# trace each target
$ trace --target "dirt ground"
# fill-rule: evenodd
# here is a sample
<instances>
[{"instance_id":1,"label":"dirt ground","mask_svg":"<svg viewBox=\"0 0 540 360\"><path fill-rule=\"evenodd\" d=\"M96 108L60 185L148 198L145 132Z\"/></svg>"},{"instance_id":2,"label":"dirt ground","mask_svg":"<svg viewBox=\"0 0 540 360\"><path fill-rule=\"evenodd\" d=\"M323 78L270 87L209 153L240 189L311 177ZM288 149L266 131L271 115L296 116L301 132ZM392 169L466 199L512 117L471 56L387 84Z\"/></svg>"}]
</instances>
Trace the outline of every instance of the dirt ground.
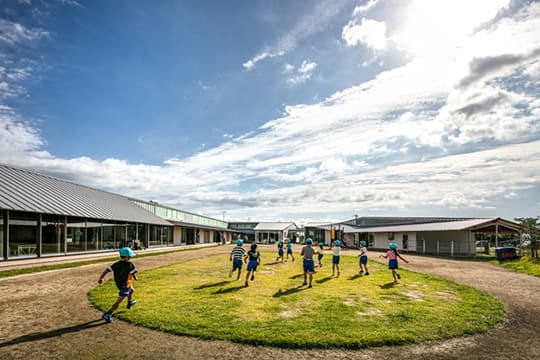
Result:
<instances>
[{"instance_id":1,"label":"dirt ground","mask_svg":"<svg viewBox=\"0 0 540 360\"><path fill-rule=\"evenodd\" d=\"M100 264L0 279L0 359L110 359L122 358L153 359L304 359L510 359L540 359L540 278L515 273L483 262L439 259L408 255L409 264L404 266L409 269L442 277L486 291L502 300L507 308L507 320L489 333L436 342L405 346L372 348L363 350L292 350L242 345L223 341L209 341L173 335L136 326L117 320L110 325L101 321L101 313L89 305L86 292L97 285L97 279L106 264ZM217 247L133 260L143 276L146 269L184 261L209 254L228 253L231 247Z\"/></svg>"}]
</instances>

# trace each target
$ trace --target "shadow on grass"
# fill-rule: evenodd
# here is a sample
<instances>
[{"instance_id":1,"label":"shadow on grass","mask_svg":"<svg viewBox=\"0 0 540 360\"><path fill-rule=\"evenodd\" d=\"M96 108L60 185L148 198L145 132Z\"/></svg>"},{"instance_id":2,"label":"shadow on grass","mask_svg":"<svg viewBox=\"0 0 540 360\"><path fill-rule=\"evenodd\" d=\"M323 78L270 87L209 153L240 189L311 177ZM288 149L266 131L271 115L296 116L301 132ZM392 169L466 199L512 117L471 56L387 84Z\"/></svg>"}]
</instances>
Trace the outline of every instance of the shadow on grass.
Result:
<instances>
[{"instance_id":1,"label":"shadow on grass","mask_svg":"<svg viewBox=\"0 0 540 360\"><path fill-rule=\"evenodd\" d=\"M204 284L194 288L194 290L200 290L208 288L220 286L225 285L233 281L231 280L225 280L227 281L222 281L214 283Z\"/></svg>"},{"instance_id":2,"label":"shadow on grass","mask_svg":"<svg viewBox=\"0 0 540 360\"><path fill-rule=\"evenodd\" d=\"M71 333L77 332L96 327L101 326L106 324L103 320L99 319L100 320L95 320L81 324L52 330L44 332L28 334L5 342L0 343L0 348L13 345L56 337Z\"/></svg>"},{"instance_id":3,"label":"shadow on grass","mask_svg":"<svg viewBox=\"0 0 540 360\"><path fill-rule=\"evenodd\" d=\"M294 279L301 278L303 275L303 273L295 275L294 275L288 278L290 279Z\"/></svg>"},{"instance_id":4,"label":"shadow on grass","mask_svg":"<svg viewBox=\"0 0 540 360\"><path fill-rule=\"evenodd\" d=\"M380 286L381 289L389 289L394 287L395 285L395 283L394 282L391 282L381 285Z\"/></svg>"},{"instance_id":5,"label":"shadow on grass","mask_svg":"<svg viewBox=\"0 0 540 360\"><path fill-rule=\"evenodd\" d=\"M262 264L268 266L272 265L281 264L283 263L280 261L275 261L273 262Z\"/></svg>"},{"instance_id":6,"label":"shadow on grass","mask_svg":"<svg viewBox=\"0 0 540 360\"><path fill-rule=\"evenodd\" d=\"M302 285L297 287L287 289L283 291L280 289L272 296L275 298L290 295L294 294L307 289L307 286Z\"/></svg>"},{"instance_id":7,"label":"shadow on grass","mask_svg":"<svg viewBox=\"0 0 540 360\"><path fill-rule=\"evenodd\" d=\"M327 277L320 279L314 281L319 284L326 282L330 280L332 280L333 277L331 276L327 276Z\"/></svg>"},{"instance_id":8,"label":"shadow on grass","mask_svg":"<svg viewBox=\"0 0 540 360\"><path fill-rule=\"evenodd\" d=\"M240 286L231 287L231 288L220 289L212 293L215 294L223 294L235 292L241 290L239 289L243 289L245 287L244 285L240 285Z\"/></svg>"},{"instance_id":9,"label":"shadow on grass","mask_svg":"<svg viewBox=\"0 0 540 360\"><path fill-rule=\"evenodd\" d=\"M354 275L350 277L349 276L349 280L355 280L363 276L360 274L356 274Z\"/></svg>"}]
</instances>

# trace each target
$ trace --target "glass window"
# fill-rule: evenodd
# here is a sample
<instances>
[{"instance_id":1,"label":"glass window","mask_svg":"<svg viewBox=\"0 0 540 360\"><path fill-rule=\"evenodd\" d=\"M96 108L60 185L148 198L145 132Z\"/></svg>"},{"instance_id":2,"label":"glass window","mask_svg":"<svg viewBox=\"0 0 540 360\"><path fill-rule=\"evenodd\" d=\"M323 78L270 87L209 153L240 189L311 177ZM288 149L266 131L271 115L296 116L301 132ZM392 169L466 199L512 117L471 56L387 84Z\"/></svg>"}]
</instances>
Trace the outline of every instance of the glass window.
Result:
<instances>
[{"instance_id":1,"label":"glass window","mask_svg":"<svg viewBox=\"0 0 540 360\"><path fill-rule=\"evenodd\" d=\"M4 215L3 211L0 211L0 260L3 260L4 258Z\"/></svg>"},{"instance_id":2,"label":"glass window","mask_svg":"<svg viewBox=\"0 0 540 360\"><path fill-rule=\"evenodd\" d=\"M117 248L115 242L115 223L113 222L104 222L103 224L102 233L102 237L103 249L113 249Z\"/></svg>"},{"instance_id":3,"label":"glass window","mask_svg":"<svg viewBox=\"0 0 540 360\"><path fill-rule=\"evenodd\" d=\"M66 237L67 251L70 252L81 252L86 251L86 219L73 217L68 217L67 226L67 233Z\"/></svg>"},{"instance_id":4,"label":"glass window","mask_svg":"<svg viewBox=\"0 0 540 360\"><path fill-rule=\"evenodd\" d=\"M59 216L55 215L42 215L42 254L59 254L64 253L64 232L65 226L64 221L64 217Z\"/></svg>"},{"instance_id":5,"label":"glass window","mask_svg":"<svg viewBox=\"0 0 540 360\"><path fill-rule=\"evenodd\" d=\"M102 239L102 223L98 220L88 220L86 226L87 224L87 250L91 251L92 250L100 250L104 249Z\"/></svg>"},{"instance_id":6,"label":"glass window","mask_svg":"<svg viewBox=\"0 0 540 360\"><path fill-rule=\"evenodd\" d=\"M8 257L37 256L37 217L35 213L14 212L10 212L9 231L9 245L8 243L9 252Z\"/></svg>"},{"instance_id":7,"label":"glass window","mask_svg":"<svg viewBox=\"0 0 540 360\"><path fill-rule=\"evenodd\" d=\"M126 246L127 246L127 242L126 235L127 237L126 230L126 225L124 224L117 224L115 228L115 242L116 248L120 248Z\"/></svg>"},{"instance_id":8,"label":"glass window","mask_svg":"<svg viewBox=\"0 0 540 360\"><path fill-rule=\"evenodd\" d=\"M388 235L388 240L390 241L394 241L395 237L395 233L393 232L389 232Z\"/></svg>"},{"instance_id":9,"label":"glass window","mask_svg":"<svg viewBox=\"0 0 540 360\"><path fill-rule=\"evenodd\" d=\"M138 224L137 227L137 231L138 235L137 239L138 239L141 246L148 247L147 231L148 225L144 224Z\"/></svg>"},{"instance_id":10,"label":"glass window","mask_svg":"<svg viewBox=\"0 0 540 360\"><path fill-rule=\"evenodd\" d=\"M403 249L408 249L408 233L403 233L402 237L402 241Z\"/></svg>"},{"instance_id":11,"label":"glass window","mask_svg":"<svg viewBox=\"0 0 540 360\"><path fill-rule=\"evenodd\" d=\"M134 247L135 242L137 239L137 225L135 224L127 224L127 246Z\"/></svg>"},{"instance_id":12,"label":"glass window","mask_svg":"<svg viewBox=\"0 0 540 360\"><path fill-rule=\"evenodd\" d=\"M150 233L149 246L157 246L161 245L161 227L156 225L150 225Z\"/></svg>"}]
</instances>

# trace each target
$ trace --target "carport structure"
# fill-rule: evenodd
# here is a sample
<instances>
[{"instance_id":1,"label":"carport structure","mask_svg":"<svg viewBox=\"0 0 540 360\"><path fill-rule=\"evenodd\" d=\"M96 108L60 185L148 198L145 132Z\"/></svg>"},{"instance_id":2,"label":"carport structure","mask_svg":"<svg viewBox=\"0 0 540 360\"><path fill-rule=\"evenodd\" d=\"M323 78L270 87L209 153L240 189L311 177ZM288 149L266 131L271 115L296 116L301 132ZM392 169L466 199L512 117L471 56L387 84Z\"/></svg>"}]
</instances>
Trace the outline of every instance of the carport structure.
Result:
<instances>
[{"instance_id":1,"label":"carport structure","mask_svg":"<svg viewBox=\"0 0 540 360\"><path fill-rule=\"evenodd\" d=\"M370 234L370 247L377 249L386 249L390 242L398 244L399 248L405 251L427 254L458 256L473 256L476 252L476 234L487 234L495 236L494 246L499 246L499 236L506 234L521 234L521 228L519 224L498 217L496 218L456 219L446 218L442 221L433 221L433 219L425 218L425 222L419 222L418 217L413 224L385 225L380 225L368 227L359 227L355 229L348 229L346 233Z\"/></svg>"}]
</instances>

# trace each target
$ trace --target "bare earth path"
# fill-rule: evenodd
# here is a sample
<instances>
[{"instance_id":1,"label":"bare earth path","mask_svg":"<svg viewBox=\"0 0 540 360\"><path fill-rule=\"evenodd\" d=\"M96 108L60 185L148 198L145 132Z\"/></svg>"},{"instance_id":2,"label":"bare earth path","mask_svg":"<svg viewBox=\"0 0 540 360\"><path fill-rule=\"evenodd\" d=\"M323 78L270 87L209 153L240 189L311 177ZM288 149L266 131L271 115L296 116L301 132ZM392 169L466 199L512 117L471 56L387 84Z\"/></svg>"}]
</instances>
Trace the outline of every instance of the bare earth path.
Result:
<instances>
[{"instance_id":1,"label":"bare earth path","mask_svg":"<svg viewBox=\"0 0 540 360\"><path fill-rule=\"evenodd\" d=\"M481 289L499 298L506 304L508 321L486 334L424 344L395 347L382 347L356 351L344 350L291 350L241 345L223 341L208 341L172 335L135 326L118 320L109 325L100 320L101 314L90 305L86 293L95 286L100 273L106 265L99 264L70 269L25 275L0 280L0 359L53 359L76 358L80 359L129 358L156 359L320 359L540 359L540 278L515 273L482 262L445 260L413 256L407 256L411 263L406 267L412 270L432 274ZM231 247L217 247L153 257L142 258L135 261L143 276L145 269L184 261L209 254L228 253Z\"/></svg>"}]
</instances>

